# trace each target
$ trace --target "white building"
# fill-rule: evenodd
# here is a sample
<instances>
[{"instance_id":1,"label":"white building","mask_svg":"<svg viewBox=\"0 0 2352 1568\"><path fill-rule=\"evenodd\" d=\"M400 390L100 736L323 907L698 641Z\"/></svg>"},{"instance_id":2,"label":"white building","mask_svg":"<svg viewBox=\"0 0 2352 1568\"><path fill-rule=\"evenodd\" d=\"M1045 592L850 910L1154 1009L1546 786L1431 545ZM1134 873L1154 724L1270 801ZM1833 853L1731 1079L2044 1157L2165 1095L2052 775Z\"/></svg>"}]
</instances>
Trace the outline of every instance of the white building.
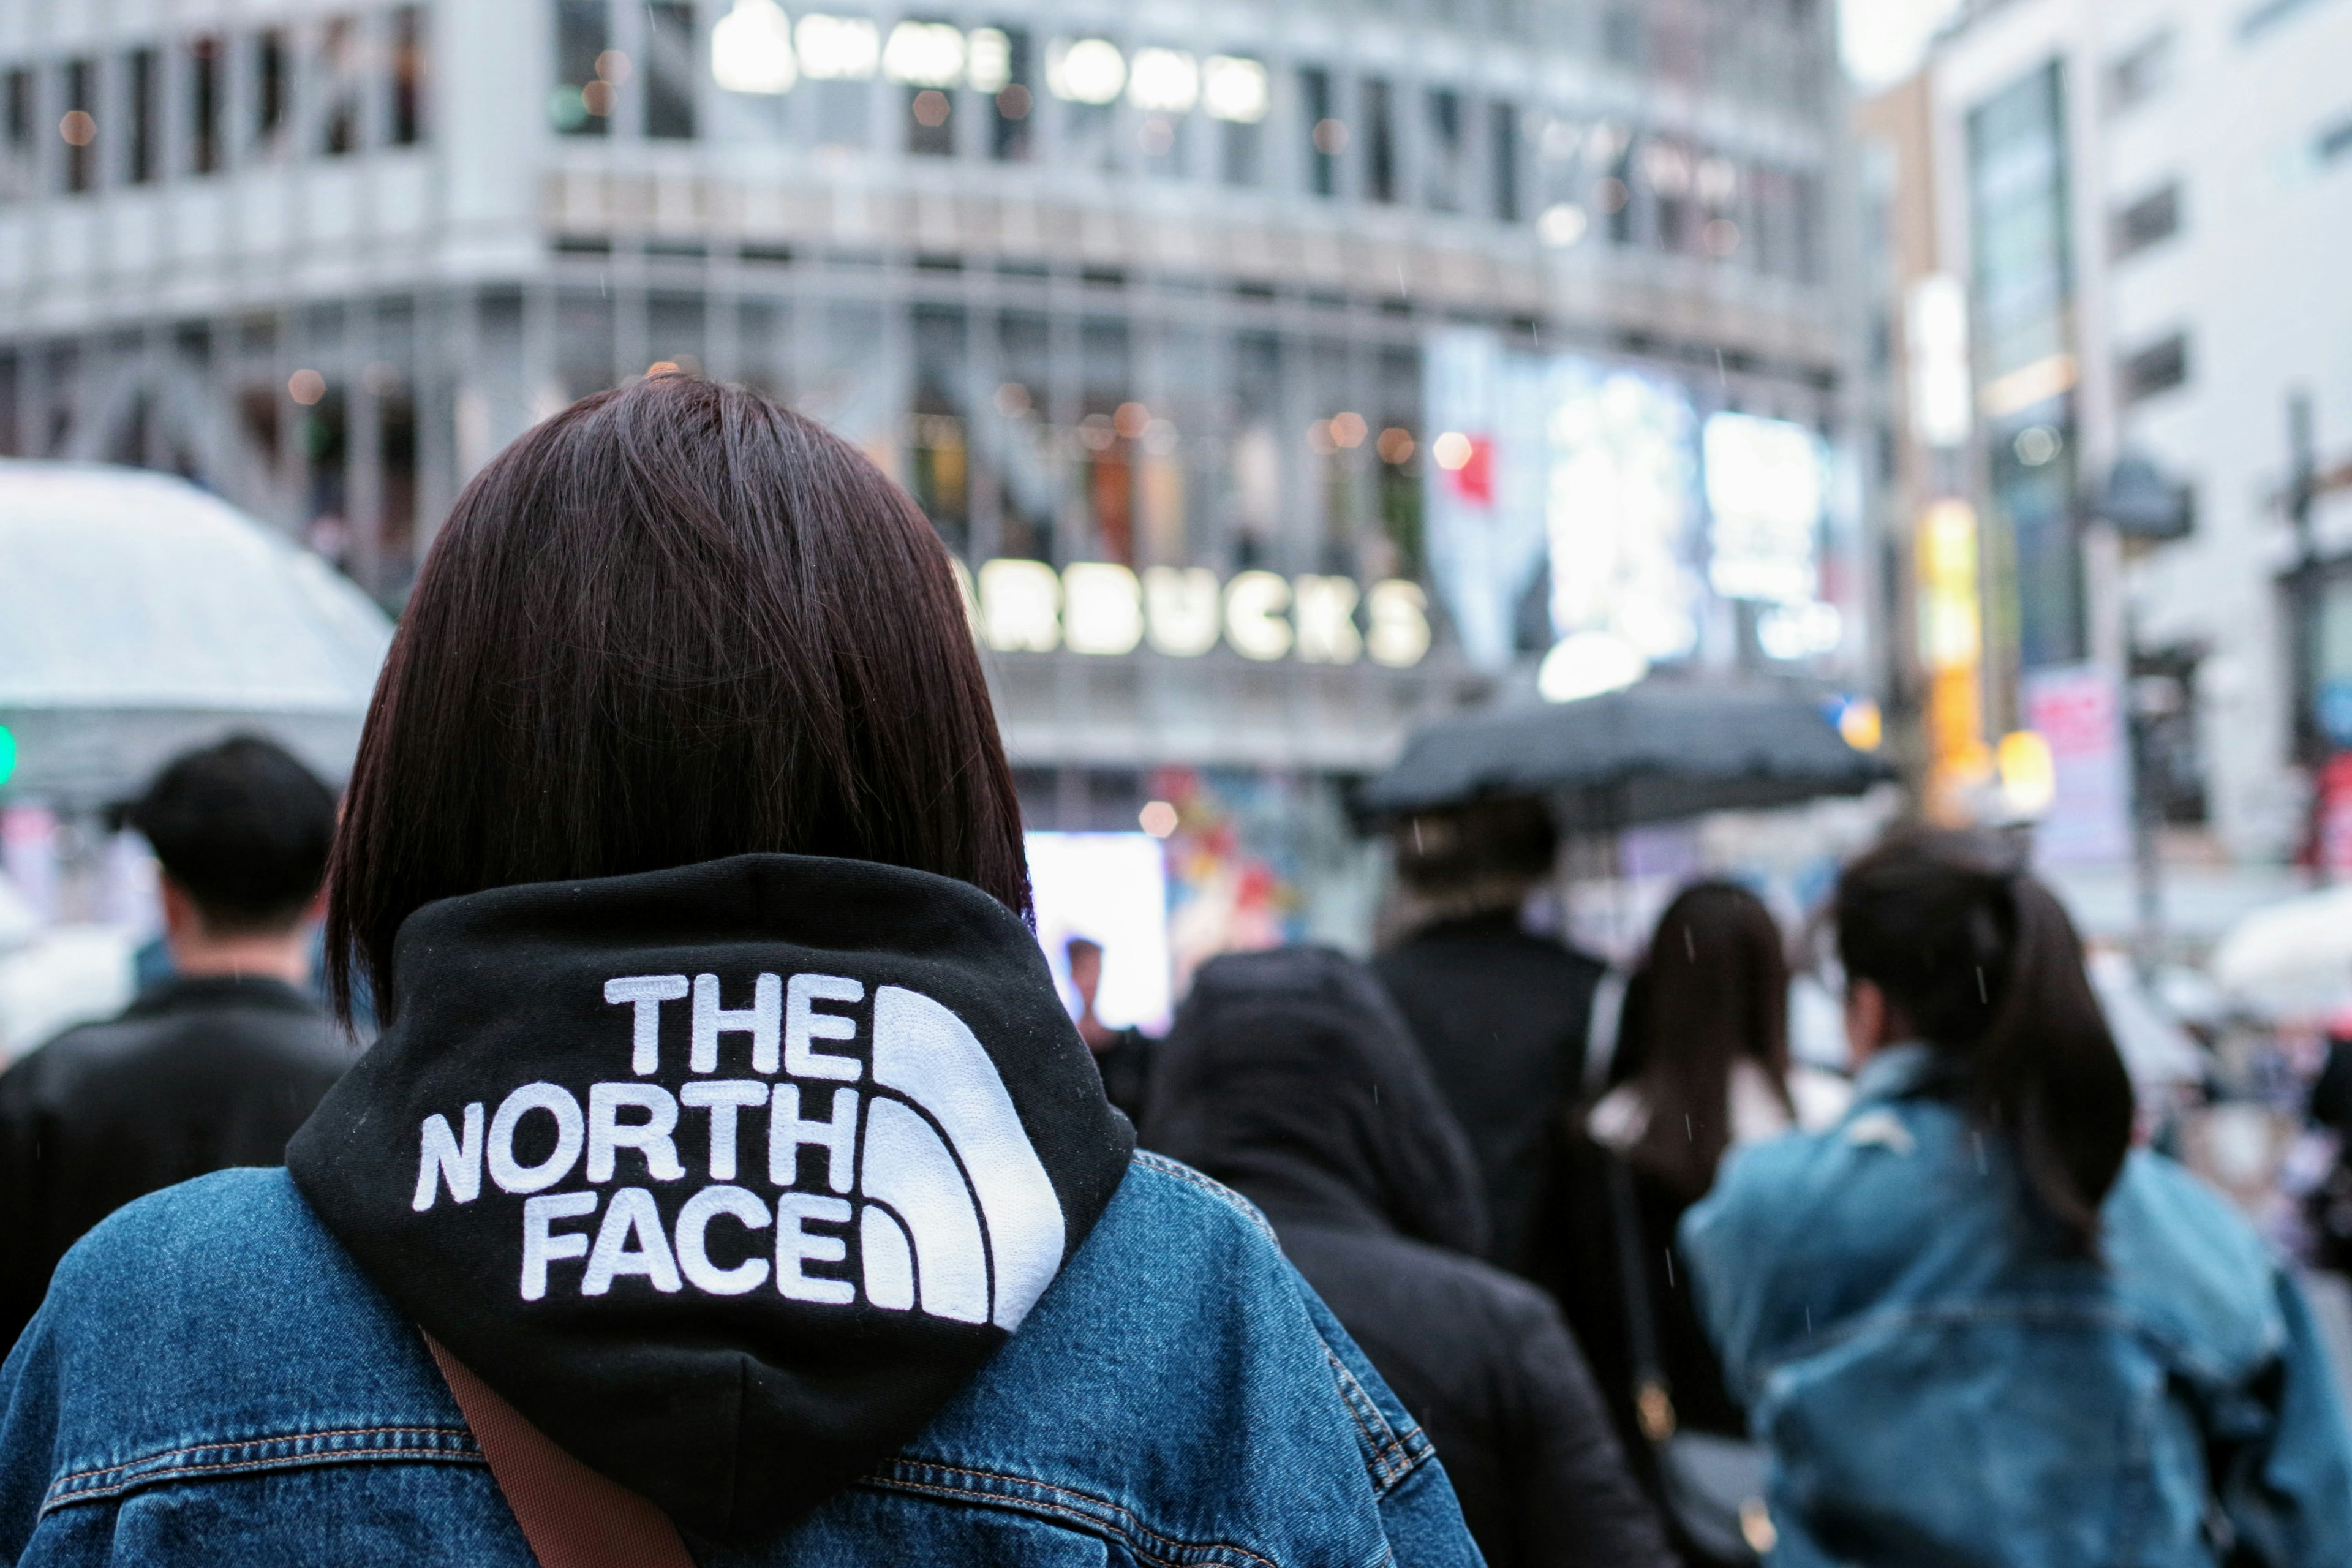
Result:
<instances>
[{"instance_id":1,"label":"white building","mask_svg":"<svg viewBox=\"0 0 2352 1568\"><path fill-rule=\"evenodd\" d=\"M1969 283L1976 415L1965 481L1986 522L1989 631L2026 669L2084 658L2122 676L2148 729L2142 776L2172 825L2210 828L2210 841L2242 868L2290 859L2311 833L2307 779L2330 751L2352 745L2352 494L2326 479L2352 456L2352 13L2341 0L1988 0L1966 7L1927 61L1936 252ZM2185 489L2191 527L2171 542L2122 542L2083 521L2115 461L2144 457ZM2322 484L2312 515L2312 616L2296 615L2293 402L2308 408ZM2342 708L2331 738L2322 710Z\"/></svg>"}]
</instances>

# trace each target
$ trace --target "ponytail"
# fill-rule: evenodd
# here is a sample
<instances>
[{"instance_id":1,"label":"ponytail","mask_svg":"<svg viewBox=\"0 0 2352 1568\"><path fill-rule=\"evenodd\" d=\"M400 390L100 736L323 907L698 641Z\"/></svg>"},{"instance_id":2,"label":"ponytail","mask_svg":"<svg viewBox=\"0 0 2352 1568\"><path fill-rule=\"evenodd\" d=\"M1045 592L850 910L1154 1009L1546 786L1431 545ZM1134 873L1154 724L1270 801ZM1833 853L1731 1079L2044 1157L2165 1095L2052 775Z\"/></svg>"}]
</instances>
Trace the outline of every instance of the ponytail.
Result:
<instances>
[{"instance_id":1,"label":"ponytail","mask_svg":"<svg viewBox=\"0 0 2352 1568\"><path fill-rule=\"evenodd\" d=\"M2127 1153L2135 1112L2131 1083L2084 971L2080 940L2062 906L2045 887L2009 863L1992 840L1962 834L1923 834L1893 839L1853 864L1842 877L1835 900L1839 948L1848 979L1872 982L1949 1068L1949 1079L1979 1122L2008 1135L2033 1200L2081 1253L2096 1251L2100 1207Z\"/></svg>"}]
</instances>

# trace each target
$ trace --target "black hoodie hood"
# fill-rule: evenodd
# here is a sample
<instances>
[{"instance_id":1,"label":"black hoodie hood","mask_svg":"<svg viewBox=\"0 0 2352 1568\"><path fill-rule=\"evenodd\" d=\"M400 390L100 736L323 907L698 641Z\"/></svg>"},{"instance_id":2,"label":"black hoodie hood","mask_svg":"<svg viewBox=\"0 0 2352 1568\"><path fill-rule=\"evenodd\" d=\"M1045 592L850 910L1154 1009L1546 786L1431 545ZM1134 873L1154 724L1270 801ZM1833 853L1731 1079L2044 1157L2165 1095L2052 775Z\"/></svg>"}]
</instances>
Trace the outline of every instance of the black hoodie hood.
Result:
<instances>
[{"instance_id":1,"label":"black hoodie hood","mask_svg":"<svg viewBox=\"0 0 2352 1568\"><path fill-rule=\"evenodd\" d=\"M291 1174L323 1221L403 1310L566 1450L661 1507L688 1536L734 1544L769 1538L909 1439L1003 1343L1095 1224L1123 1175L1133 1141L1057 997L1041 951L1022 921L969 884L875 863L765 854L604 880L504 888L425 906L397 935L395 1020L289 1145Z\"/></svg>"},{"instance_id":2,"label":"black hoodie hood","mask_svg":"<svg viewBox=\"0 0 2352 1568\"><path fill-rule=\"evenodd\" d=\"M1279 1225L1287 1219L1360 1228L1387 1228L1421 1241L1475 1254L1485 1244L1487 1217L1469 1148L1393 1004L1366 968L1331 949L1297 947L1214 959L1202 968L1157 1058L1143 1131L1146 1146L1192 1165L1251 1197Z\"/></svg>"}]
</instances>

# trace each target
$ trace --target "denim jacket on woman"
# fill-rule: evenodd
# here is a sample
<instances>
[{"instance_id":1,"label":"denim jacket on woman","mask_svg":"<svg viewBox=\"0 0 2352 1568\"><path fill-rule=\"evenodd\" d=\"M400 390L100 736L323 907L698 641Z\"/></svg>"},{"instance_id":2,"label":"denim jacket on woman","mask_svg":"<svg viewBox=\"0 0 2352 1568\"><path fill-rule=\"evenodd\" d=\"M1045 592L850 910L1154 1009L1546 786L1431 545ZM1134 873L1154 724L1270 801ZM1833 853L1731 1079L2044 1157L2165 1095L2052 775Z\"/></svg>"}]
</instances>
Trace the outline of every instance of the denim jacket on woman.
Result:
<instances>
[{"instance_id":1,"label":"denim jacket on woman","mask_svg":"<svg viewBox=\"0 0 2352 1568\"><path fill-rule=\"evenodd\" d=\"M426 905L400 928L393 1023L289 1145L287 1171L222 1173L121 1209L66 1258L43 1309L0 1372L0 1558L24 1563L529 1564L532 1558L426 1345L425 1333L562 1449L665 1511L702 1564L1108 1563L1261 1568L1475 1564L1477 1556L1430 1445L1241 1199L1185 1166L1132 1151L1025 924L975 887L869 862L762 854L593 881L503 888Z\"/></svg>"},{"instance_id":2,"label":"denim jacket on woman","mask_svg":"<svg viewBox=\"0 0 2352 1568\"><path fill-rule=\"evenodd\" d=\"M2352 1563L2352 1439L2303 1295L2235 1211L2171 1161L2135 1150L2105 1204L2098 1258L2069 1257L2048 1223L2032 1218L2009 1147L1935 1091L1936 1058L1910 1045L1874 1056L1840 1126L1741 1152L1681 1229L1681 1247L1728 1379L1773 1458L1769 1496L1779 1564L1980 1564L1991 1568L2194 1568L2239 1563L2308 1568Z\"/></svg>"},{"instance_id":3,"label":"denim jacket on woman","mask_svg":"<svg viewBox=\"0 0 2352 1568\"><path fill-rule=\"evenodd\" d=\"M1479 1561L1428 1441L1278 1252L1253 1209L1183 1166L1139 1153L1095 1231L1012 1339L919 1437L764 1550L697 1552L703 1564L1124 1564L1252 1568L1313 1564L1470 1568ZM409 1568L424 1563L532 1568L533 1559L422 1338L317 1220L283 1171L239 1170L174 1187L118 1212L67 1257L48 1302L0 1372L0 1560L30 1565L236 1563L240 1568Z\"/></svg>"}]
</instances>

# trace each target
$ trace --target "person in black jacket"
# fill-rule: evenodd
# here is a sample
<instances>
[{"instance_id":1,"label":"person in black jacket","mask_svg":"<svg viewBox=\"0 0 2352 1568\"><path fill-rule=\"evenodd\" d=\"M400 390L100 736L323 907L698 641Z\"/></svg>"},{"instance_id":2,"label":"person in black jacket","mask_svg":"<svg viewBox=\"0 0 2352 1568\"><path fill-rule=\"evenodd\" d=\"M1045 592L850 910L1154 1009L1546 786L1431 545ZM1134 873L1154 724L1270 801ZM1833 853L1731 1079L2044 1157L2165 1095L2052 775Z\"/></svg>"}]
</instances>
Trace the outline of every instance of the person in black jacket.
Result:
<instances>
[{"instance_id":1,"label":"person in black jacket","mask_svg":"<svg viewBox=\"0 0 2352 1568\"><path fill-rule=\"evenodd\" d=\"M78 1239L114 1210L145 1194L224 1167L282 1163L287 1141L339 1077L350 1057L305 987L310 963L310 928L335 823L334 795L299 761L266 739L242 736L184 755L166 768L128 816L157 852L172 976L144 990L118 1018L68 1030L0 1073L0 1343L12 1342L38 1308L57 1263Z\"/></svg>"},{"instance_id":2,"label":"person in black jacket","mask_svg":"<svg viewBox=\"0 0 2352 1568\"><path fill-rule=\"evenodd\" d=\"M1557 1121L1580 1094L1593 998L1606 970L1601 961L1520 927L1520 911L1527 896L1551 871L1558 836L1540 801L1508 800L1412 817L1395 833L1398 874L1427 921L1373 962L1426 1058L1439 1089L1473 1143L1493 1221L1486 1258L1518 1274L1534 1273L1536 1197L1549 1183Z\"/></svg>"},{"instance_id":3,"label":"person in black jacket","mask_svg":"<svg viewBox=\"0 0 2352 1568\"><path fill-rule=\"evenodd\" d=\"M1328 949L1297 948L1214 959L1202 968L1158 1058L1141 1142L1235 1188L1264 1210L1290 1258L1426 1430L1454 1485L1472 1532L1493 1568L1556 1563L1637 1568L1671 1563L1658 1521L1631 1477L1590 1375L1555 1307L1541 1291L1472 1258L1486 1223L1472 1156L1393 1007L1364 967Z\"/></svg>"}]
</instances>

